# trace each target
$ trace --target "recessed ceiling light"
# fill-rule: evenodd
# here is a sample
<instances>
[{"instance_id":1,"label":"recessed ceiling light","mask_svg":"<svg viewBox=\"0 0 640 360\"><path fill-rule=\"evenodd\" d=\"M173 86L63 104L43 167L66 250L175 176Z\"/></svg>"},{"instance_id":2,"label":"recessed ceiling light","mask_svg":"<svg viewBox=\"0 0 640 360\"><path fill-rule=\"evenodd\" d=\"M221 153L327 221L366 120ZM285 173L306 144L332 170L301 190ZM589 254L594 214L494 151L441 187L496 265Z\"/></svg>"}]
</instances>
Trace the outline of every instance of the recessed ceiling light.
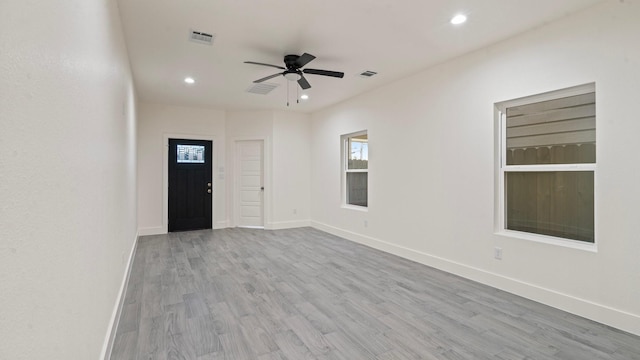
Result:
<instances>
[{"instance_id":1,"label":"recessed ceiling light","mask_svg":"<svg viewBox=\"0 0 640 360\"><path fill-rule=\"evenodd\" d=\"M194 79L190 77L186 77L184 80L185 83L190 84L194 84L195 82L195 80Z\"/></svg>"},{"instance_id":2,"label":"recessed ceiling light","mask_svg":"<svg viewBox=\"0 0 640 360\"><path fill-rule=\"evenodd\" d=\"M451 24L458 25L463 23L466 22L467 18L465 15L461 14L457 14L450 20Z\"/></svg>"},{"instance_id":3,"label":"recessed ceiling light","mask_svg":"<svg viewBox=\"0 0 640 360\"><path fill-rule=\"evenodd\" d=\"M305 100L309 99L309 96L307 94L304 94L299 97L303 100Z\"/></svg>"}]
</instances>

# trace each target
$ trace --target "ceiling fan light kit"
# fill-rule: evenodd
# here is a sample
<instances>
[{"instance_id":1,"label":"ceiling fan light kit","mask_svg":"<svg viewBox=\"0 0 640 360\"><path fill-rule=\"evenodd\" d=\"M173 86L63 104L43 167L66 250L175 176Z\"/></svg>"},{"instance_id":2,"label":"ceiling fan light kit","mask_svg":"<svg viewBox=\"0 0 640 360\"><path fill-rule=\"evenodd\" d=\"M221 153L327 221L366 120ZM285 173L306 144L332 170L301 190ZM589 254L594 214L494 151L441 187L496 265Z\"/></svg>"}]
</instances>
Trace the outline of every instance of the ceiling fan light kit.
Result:
<instances>
[{"instance_id":1,"label":"ceiling fan light kit","mask_svg":"<svg viewBox=\"0 0 640 360\"><path fill-rule=\"evenodd\" d=\"M300 80L302 76L296 72L288 72L290 73L285 73L284 76L287 80L292 81L296 81Z\"/></svg>"}]
</instances>

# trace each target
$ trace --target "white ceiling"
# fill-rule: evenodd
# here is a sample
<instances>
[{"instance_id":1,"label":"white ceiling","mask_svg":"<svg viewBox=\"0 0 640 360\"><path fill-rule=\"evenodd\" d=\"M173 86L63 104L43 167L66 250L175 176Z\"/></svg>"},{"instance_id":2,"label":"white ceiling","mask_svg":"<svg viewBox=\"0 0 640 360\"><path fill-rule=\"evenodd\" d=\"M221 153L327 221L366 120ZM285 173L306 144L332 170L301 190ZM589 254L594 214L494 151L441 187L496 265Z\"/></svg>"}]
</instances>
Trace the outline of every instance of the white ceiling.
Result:
<instances>
[{"instance_id":1,"label":"white ceiling","mask_svg":"<svg viewBox=\"0 0 640 360\"><path fill-rule=\"evenodd\" d=\"M138 96L142 101L180 105L213 107L219 109L287 109L304 112L313 112L452 58L496 42L597 3L602 0L296 0L118 0ZM279 76L267 82L281 85L267 95L246 93L254 80L276 73L278 69L242 63L252 61L283 66L283 56L287 54L301 54L305 51L318 57L306 67L345 72L343 79L312 75L305 75L313 88L305 91L311 99L295 104L297 84ZM188 40L191 29L216 35L213 46L197 44ZM458 26L451 25L448 20L456 13L468 14L468 22ZM365 70L379 72L374 78L364 78L358 75ZM193 86L182 81L187 75L197 80ZM291 105L287 107L287 83L289 83Z\"/></svg>"}]
</instances>

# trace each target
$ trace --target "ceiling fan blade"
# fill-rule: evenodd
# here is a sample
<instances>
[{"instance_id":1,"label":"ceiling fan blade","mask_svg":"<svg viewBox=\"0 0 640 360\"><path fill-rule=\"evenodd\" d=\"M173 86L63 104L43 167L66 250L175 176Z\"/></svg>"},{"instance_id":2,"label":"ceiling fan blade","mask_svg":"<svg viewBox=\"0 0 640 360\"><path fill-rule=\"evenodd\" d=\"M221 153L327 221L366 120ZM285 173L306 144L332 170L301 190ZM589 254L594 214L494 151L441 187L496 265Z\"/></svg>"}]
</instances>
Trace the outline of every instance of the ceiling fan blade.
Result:
<instances>
[{"instance_id":1,"label":"ceiling fan blade","mask_svg":"<svg viewBox=\"0 0 640 360\"><path fill-rule=\"evenodd\" d=\"M286 69L284 67L270 64L255 62L250 61L246 61L243 63L258 65L267 66L276 68L284 70Z\"/></svg>"},{"instance_id":2,"label":"ceiling fan blade","mask_svg":"<svg viewBox=\"0 0 640 360\"><path fill-rule=\"evenodd\" d=\"M265 81L276 77L279 76L283 75L283 73L277 73L272 75L253 81L255 83L260 83Z\"/></svg>"},{"instance_id":3,"label":"ceiling fan blade","mask_svg":"<svg viewBox=\"0 0 640 360\"><path fill-rule=\"evenodd\" d=\"M301 73L300 75L301 77L298 81L298 83L303 90L305 90L311 88L311 86L304 76Z\"/></svg>"},{"instance_id":4,"label":"ceiling fan blade","mask_svg":"<svg viewBox=\"0 0 640 360\"><path fill-rule=\"evenodd\" d=\"M296 68L300 68L304 66L308 63L315 59L316 57L310 54L306 53L304 53L296 60L295 65L298 67Z\"/></svg>"},{"instance_id":5,"label":"ceiling fan blade","mask_svg":"<svg viewBox=\"0 0 640 360\"><path fill-rule=\"evenodd\" d=\"M326 70L312 69L305 69L302 71L306 74L320 75L327 76L335 77L339 78L343 78L344 74L343 72L330 71Z\"/></svg>"}]
</instances>

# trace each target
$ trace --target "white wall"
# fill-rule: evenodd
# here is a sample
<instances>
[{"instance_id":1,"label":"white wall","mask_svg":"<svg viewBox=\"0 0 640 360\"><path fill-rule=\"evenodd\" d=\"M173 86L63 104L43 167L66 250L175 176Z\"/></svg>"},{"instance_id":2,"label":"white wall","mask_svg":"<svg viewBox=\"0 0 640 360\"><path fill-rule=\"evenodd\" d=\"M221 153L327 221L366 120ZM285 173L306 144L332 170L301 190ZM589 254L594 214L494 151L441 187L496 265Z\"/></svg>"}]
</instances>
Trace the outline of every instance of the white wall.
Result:
<instances>
[{"instance_id":1,"label":"white wall","mask_svg":"<svg viewBox=\"0 0 640 360\"><path fill-rule=\"evenodd\" d=\"M640 49L637 45L640 32L640 1L611 1L593 8L490 47L445 63L313 115L312 128L312 224L322 229L491 285L636 333L640 335L640 244L636 222L639 217L640 189L640 162L634 160L634 150L640 128L636 103L640 96ZM596 219L597 253L494 235L494 141L494 103L595 81L597 90L597 128ZM369 131L370 152L369 207L367 212L340 208L340 135L365 129ZM494 246L503 247L503 261L493 260Z\"/></svg>"},{"instance_id":2,"label":"white wall","mask_svg":"<svg viewBox=\"0 0 640 360\"><path fill-rule=\"evenodd\" d=\"M272 220L272 199L273 195L272 188L272 138L274 113L271 111L229 111L227 114L227 162L229 165L227 168L227 186L228 190L226 203L229 215L229 226L237 226L238 211L236 205L238 195L236 185L236 149L237 141L252 140L263 140L263 184L265 189L263 199L263 219L265 228L269 228Z\"/></svg>"},{"instance_id":3,"label":"white wall","mask_svg":"<svg viewBox=\"0 0 640 360\"><path fill-rule=\"evenodd\" d=\"M3 0L0 4L0 336L0 359L98 359L103 351L130 254L136 238L136 119L135 98L128 60L115 1L105 0L55 0L42 2L15 0Z\"/></svg>"},{"instance_id":4,"label":"white wall","mask_svg":"<svg viewBox=\"0 0 640 360\"><path fill-rule=\"evenodd\" d=\"M311 153L310 149L311 129L310 116L306 114L290 112L276 112L274 116L273 129L273 137L272 188L274 202L272 228L286 228L302 226L309 226L310 212L310 195Z\"/></svg>"},{"instance_id":5,"label":"white wall","mask_svg":"<svg viewBox=\"0 0 640 360\"><path fill-rule=\"evenodd\" d=\"M310 115L290 112L256 111L226 111L212 109L141 103L139 107L138 158L138 220L141 235L166 233L166 206L163 191L163 168L166 164L166 153L163 141L169 135L202 138L209 137L214 139L214 228L233 226L234 202L234 161L236 140L264 140L265 202L265 228L270 229L309 225L310 153Z\"/></svg>"},{"instance_id":6,"label":"white wall","mask_svg":"<svg viewBox=\"0 0 640 360\"><path fill-rule=\"evenodd\" d=\"M163 182L167 180L164 168L167 164L168 154L165 147L167 138L185 138L213 139L214 198L213 213L213 224L214 228L226 227L227 215L225 204L226 196L226 184L225 179L220 179L219 169L225 167L225 112L220 110L145 103L139 103L138 164L138 221L141 235L167 233L166 195L163 191Z\"/></svg>"},{"instance_id":7,"label":"white wall","mask_svg":"<svg viewBox=\"0 0 640 360\"><path fill-rule=\"evenodd\" d=\"M231 217L235 208L234 189L235 184L234 171L235 146L237 140L264 140L264 182L265 190L264 205L265 209L264 220L266 229L275 229L296 227L309 225L310 205L310 150L309 146L310 134L310 115L294 112L252 111L228 111L227 116L227 154L228 172L227 182L229 190L227 206ZM234 225L232 220L229 225Z\"/></svg>"}]
</instances>

